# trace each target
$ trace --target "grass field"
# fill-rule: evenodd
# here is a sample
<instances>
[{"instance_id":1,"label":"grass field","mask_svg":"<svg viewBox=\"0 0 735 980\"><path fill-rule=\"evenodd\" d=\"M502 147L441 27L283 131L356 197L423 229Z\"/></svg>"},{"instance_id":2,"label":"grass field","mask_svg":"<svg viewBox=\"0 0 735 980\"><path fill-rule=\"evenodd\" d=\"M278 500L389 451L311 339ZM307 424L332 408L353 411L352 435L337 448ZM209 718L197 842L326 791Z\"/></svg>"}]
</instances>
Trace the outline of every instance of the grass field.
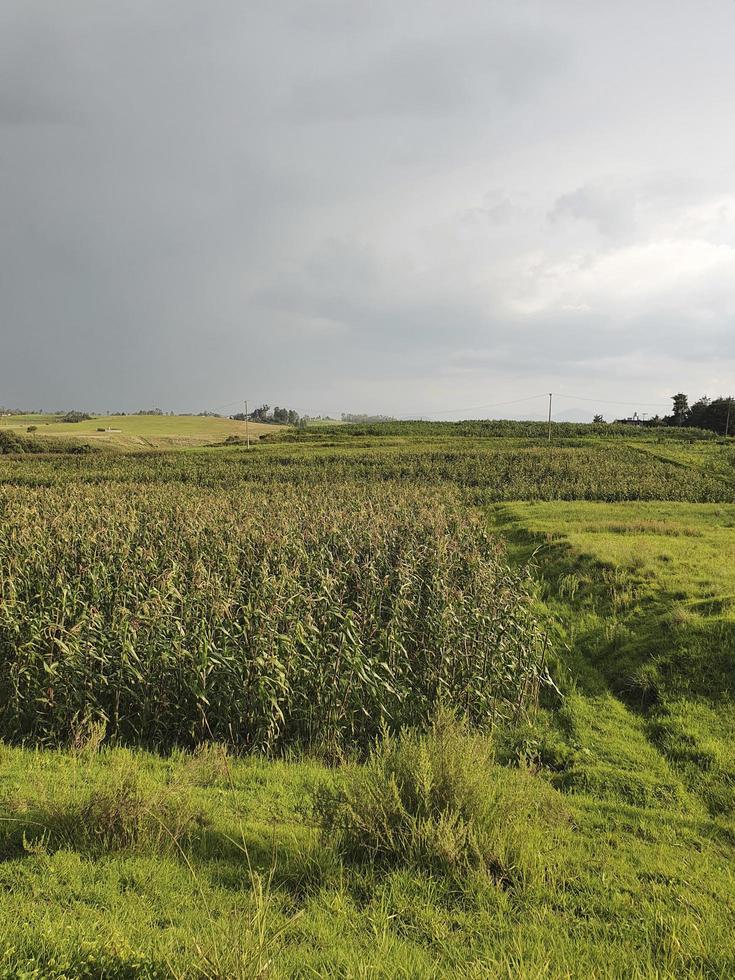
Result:
<instances>
[{"instance_id":1,"label":"grass field","mask_svg":"<svg viewBox=\"0 0 735 980\"><path fill-rule=\"evenodd\" d=\"M382 435L351 429L242 447L115 454L10 454L0 457L0 655L2 685L0 768L0 977L346 977L715 978L735 976L735 538L735 471L732 445L718 440L602 438L590 428L546 446L537 437L401 431L392 426Z\"/></svg>"},{"instance_id":2,"label":"grass field","mask_svg":"<svg viewBox=\"0 0 735 980\"><path fill-rule=\"evenodd\" d=\"M22 416L0 416L0 428L26 432L29 426L36 426L34 436L41 439L54 438L74 439L105 448L132 450L147 448L169 448L202 445L221 442L233 435L245 439L245 422L223 418L181 415L172 416L160 415L96 416L92 419L73 423L63 423L59 417L44 415L26 415ZM264 434L273 435L275 426L253 422L249 424L251 440L255 441Z\"/></svg>"},{"instance_id":3,"label":"grass field","mask_svg":"<svg viewBox=\"0 0 735 980\"><path fill-rule=\"evenodd\" d=\"M659 755L679 783L678 795L693 795L706 812L731 817L735 811L735 754L732 747L735 722L733 665L735 658L735 507L674 503L601 504L587 503L572 506L515 504L495 514L523 548L536 550L542 593L573 640L578 696L616 698L618 719L629 718L646 740L640 744ZM603 790L604 778L580 758L558 778L565 782L601 779L598 789ZM617 749L613 749L606 764L614 764ZM627 790L632 799L636 792L633 780Z\"/></svg>"}]
</instances>

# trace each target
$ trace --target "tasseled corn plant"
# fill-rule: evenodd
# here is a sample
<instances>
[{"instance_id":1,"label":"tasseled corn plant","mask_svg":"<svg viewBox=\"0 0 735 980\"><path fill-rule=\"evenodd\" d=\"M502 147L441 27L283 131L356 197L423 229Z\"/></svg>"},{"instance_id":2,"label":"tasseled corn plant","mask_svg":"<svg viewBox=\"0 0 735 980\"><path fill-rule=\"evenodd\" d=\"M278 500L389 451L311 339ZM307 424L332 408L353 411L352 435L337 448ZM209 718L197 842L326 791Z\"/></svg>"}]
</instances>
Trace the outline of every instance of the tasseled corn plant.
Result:
<instances>
[{"instance_id":1,"label":"tasseled corn plant","mask_svg":"<svg viewBox=\"0 0 735 980\"><path fill-rule=\"evenodd\" d=\"M439 703L449 703L480 725L519 715L537 695L544 651L522 578L507 566L499 545L451 488L434 491L403 485L322 487L240 486L237 490L165 485L76 485L72 487L0 487L0 738L53 745L67 741L82 722L104 721L111 741L165 748L212 739L240 747L273 752L287 745L364 746L385 724L390 729L425 726Z\"/></svg>"}]
</instances>

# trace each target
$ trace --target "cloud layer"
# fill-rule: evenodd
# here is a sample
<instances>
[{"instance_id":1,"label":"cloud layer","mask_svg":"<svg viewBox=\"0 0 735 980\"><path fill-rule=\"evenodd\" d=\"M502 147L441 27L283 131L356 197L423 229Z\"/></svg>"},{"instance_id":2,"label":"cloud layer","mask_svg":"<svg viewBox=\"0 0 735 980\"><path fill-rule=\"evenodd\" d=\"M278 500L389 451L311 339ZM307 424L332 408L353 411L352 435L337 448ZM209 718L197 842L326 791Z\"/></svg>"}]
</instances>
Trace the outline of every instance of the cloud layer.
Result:
<instances>
[{"instance_id":1,"label":"cloud layer","mask_svg":"<svg viewBox=\"0 0 735 980\"><path fill-rule=\"evenodd\" d=\"M735 4L723 1L586 4L581 1L390 2L137 0L111 5L89 0L5 0L0 9L0 404L52 407L195 410L224 407L238 397L288 404L306 412L369 411L454 418L472 408L547 391L666 406L668 395L682 388L694 396L735 390L735 77ZM515 406L479 409L474 414L542 415L543 399ZM559 406L584 417L587 404L570 399Z\"/></svg>"}]
</instances>

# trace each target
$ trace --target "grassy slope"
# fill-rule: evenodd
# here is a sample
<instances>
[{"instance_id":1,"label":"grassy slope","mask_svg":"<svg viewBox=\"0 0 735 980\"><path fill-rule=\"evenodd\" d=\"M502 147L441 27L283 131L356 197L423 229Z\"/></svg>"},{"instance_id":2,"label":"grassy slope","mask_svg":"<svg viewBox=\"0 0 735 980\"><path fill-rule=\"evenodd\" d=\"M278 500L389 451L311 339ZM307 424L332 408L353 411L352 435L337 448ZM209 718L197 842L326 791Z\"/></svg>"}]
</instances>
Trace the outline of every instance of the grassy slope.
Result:
<instances>
[{"instance_id":1,"label":"grassy slope","mask_svg":"<svg viewBox=\"0 0 735 980\"><path fill-rule=\"evenodd\" d=\"M63 438L76 438L95 445L119 449L161 448L203 445L222 441L232 434L245 439L245 422L227 419L199 416L157 416L153 415L97 416L90 420L74 423L57 422L52 416L34 416L13 416L0 418L0 427L16 429L25 432L29 425L37 425L36 437ZM285 431L285 427L277 427L260 423L250 423L249 428L251 439L256 440L262 435ZM108 428L118 430L113 432L97 432L98 428Z\"/></svg>"},{"instance_id":2,"label":"grassy slope","mask_svg":"<svg viewBox=\"0 0 735 980\"><path fill-rule=\"evenodd\" d=\"M585 668L576 672L580 693L591 698L615 699L616 708L591 713L597 724L606 713L627 719L631 731L643 732L648 753L655 751L687 794L693 794L710 814L735 815L735 713L732 668L735 652L735 506L673 503L581 503L570 505L516 504L506 508L500 519L516 524L516 540L541 549L537 555L547 601L562 621ZM562 777L567 783L604 783L604 774L580 760ZM612 739L607 756L602 745L595 760L614 765L620 754ZM650 775L655 769L641 754L639 769ZM614 795L622 786L620 773L610 777ZM635 796L632 777L625 786L628 796Z\"/></svg>"}]
</instances>

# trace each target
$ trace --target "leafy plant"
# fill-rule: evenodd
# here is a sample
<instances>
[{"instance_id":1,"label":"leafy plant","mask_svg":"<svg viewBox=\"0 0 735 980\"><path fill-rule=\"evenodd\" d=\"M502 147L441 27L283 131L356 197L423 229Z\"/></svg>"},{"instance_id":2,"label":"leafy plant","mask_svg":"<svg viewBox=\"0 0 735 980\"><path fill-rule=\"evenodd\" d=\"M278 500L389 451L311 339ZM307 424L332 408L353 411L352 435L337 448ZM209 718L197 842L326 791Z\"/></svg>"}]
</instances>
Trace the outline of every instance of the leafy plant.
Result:
<instances>
[{"instance_id":1,"label":"leafy plant","mask_svg":"<svg viewBox=\"0 0 735 980\"><path fill-rule=\"evenodd\" d=\"M408 730L397 737L386 733L379 739L365 765L353 768L340 786L322 786L315 795L315 811L327 841L332 842L347 860L392 865L407 863L429 871L458 875L478 869L507 884L531 878L539 871L545 849L541 841L542 818L563 813L552 793L525 771L505 769L496 764L490 740L472 732L450 712L441 710L427 735Z\"/></svg>"}]
</instances>

